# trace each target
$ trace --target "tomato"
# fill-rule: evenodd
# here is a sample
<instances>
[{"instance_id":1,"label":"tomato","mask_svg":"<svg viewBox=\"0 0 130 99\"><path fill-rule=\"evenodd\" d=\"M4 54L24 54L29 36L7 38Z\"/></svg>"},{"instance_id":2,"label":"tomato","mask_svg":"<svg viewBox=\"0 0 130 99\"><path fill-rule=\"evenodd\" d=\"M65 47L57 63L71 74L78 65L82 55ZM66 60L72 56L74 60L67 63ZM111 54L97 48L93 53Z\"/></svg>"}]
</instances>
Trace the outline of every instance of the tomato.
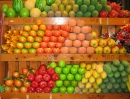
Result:
<instances>
[{"instance_id":1,"label":"tomato","mask_svg":"<svg viewBox=\"0 0 130 99\"><path fill-rule=\"evenodd\" d=\"M23 86L20 88L20 92L25 93L27 92L27 87L26 86Z\"/></svg>"},{"instance_id":2,"label":"tomato","mask_svg":"<svg viewBox=\"0 0 130 99\"><path fill-rule=\"evenodd\" d=\"M22 74L27 75L28 71L28 68L23 68L22 70Z\"/></svg>"},{"instance_id":3,"label":"tomato","mask_svg":"<svg viewBox=\"0 0 130 99\"><path fill-rule=\"evenodd\" d=\"M13 80L9 79L5 81L5 85L10 86L14 85L13 84Z\"/></svg>"},{"instance_id":4,"label":"tomato","mask_svg":"<svg viewBox=\"0 0 130 99\"><path fill-rule=\"evenodd\" d=\"M16 17L16 13L14 9L12 8L8 8L7 13L6 11L6 16L11 18Z\"/></svg>"},{"instance_id":5,"label":"tomato","mask_svg":"<svg viewBox=\"0 0 130 99\"><path fill-rule=\"evenodd\" d=\"M13 77L18 78L19 76L19 72L18 71L14 71L16 72L13 72L12 76L13 74Z\"/></svg>"},{"instance_id":6,"label":"tomato","mask_svg":"<svg viewBox=\"0 0 130 99\"><path fill-rule=\"evenodd\" d=\"M30 11L26 8L22 8L20 11L19 15L21 16L19 17L24 17L25 18L30 16Z\"/></svg>"},{"instance_id":7,"label":"tomato","mask_svg":"<svg viewBox=\"0 0 130 99\"><path fill-rule=\"evenodd\" d=\"M5 5L2 5L2 11L5 15L9 7L7 4L3 4Z\"/></svg>"},{"instance_id":8,"label":"tomato","mask_svg":"<svg viewBox=\"0 0 130 99\"><path fill-rule=\"evenodd\" d=\"M23 86L29 87L31 84L29 80L25 80L23 84L25 85Z\"/></svg>"},{"instance_id":9,"label":"tomato","mask_svg":"<svg viewBox=\"0 0 130 99\"><path fill-rule=\"evenodd\" d=\"M60 28L60 26L55 24L55 26L54 24L52 28L54 29L52 30L59 30Z\"/></svg>"},{"instance_id":10,"label":"tomato","mask_svg":"<svg viewBox=\"0 0 130 99\"><path fill-rule=\"evenodd\" d=\"M19 88L15 86L14 86L11 88L12 92L17 92L15 93L19 92Z\"/></svg>"},{"instance_id":11,"label":"tomato","mask_svg":"<svg viewBox=\"0 0 130 99\"><path fill-rule=\"evenodd\" d=\"M39 26L43 24L43 21L41 19L37 19L35 22L35 24Z\"/></svg>"},{"instance_id":12,"label":"tomato","mask_svg":"<svg viewBox=\"0 0 130 99\"><path fill-rule=\"evenodd\" d=\"M17 80L14 81L15 86L17 87L21 87L22 85L22 81L17 79Z\"/></svg>"},{"instance_id":13,"label":"tomato","mask_svg":"<svg viewBox=\"0 0 130 99\"><path fill-rule=\"evenodd\" d=\"M5 86L4 90L5 88L5 92L11 92L11 87L9 86Z\"/></svg>"}]
</instances>

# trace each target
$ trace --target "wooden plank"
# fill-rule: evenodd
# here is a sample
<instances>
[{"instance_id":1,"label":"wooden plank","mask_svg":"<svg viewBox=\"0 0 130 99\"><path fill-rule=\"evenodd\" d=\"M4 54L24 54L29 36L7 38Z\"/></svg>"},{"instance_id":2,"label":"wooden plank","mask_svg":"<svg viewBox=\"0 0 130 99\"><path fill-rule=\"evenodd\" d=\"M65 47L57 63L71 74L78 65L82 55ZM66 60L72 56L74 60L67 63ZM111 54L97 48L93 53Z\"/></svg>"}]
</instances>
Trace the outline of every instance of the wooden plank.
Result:
<instances>
[{"instance_id":1,"label":"wooden plank","mask_svg":"<svg viewBox=\"0 0 130 99\"><path fill-rule=\"evenodd\" d=\"M38 67L37 61L30 61L30 68L37 69Z\"/></svg>"},{"instance_id":2,"label":"wooden plank","mask_svg":"<svg viewBox=\"0 0 130 99\"><path fill-rule=\"evenodd\" d=\"M6 18L6 16L3 24L6 25L13 25L18 24L16 25L25 24L35 24L33 23L37 20L35 19L42 19L45 25L46 24L56 24L60 25L63 24L67 24L69 19L71 19L71 18L65 17L56 17L48 18L50 17L44 18L41 17L37 18L19 18L21 17L15 18ZM129 18L84 18L82 17L76 18L76 17L72 19L75 19L77 20L80 19L85 21L85 24L90 25L124 25L129 23Z\"/></svg>"},{"instance_id":3,"label":"wooden plank","mask_svg":"<svg viewBox=\"0 0 130 99\"><path fill-rule=\"evenodd\" d=\"M58 61L62 59L62 60L67 61L111 61L115 59L124 60L130 61L130 55L128 54L57 54L59 55L47 54L42 55L40 54L2 54L1 57L1 61Z\"/></svg>"},{"instance_id":4,"label":"wooden plank","mask_svg":"<svg viewBox=\"0 0 130 99\"><path fill-rule=\"evenodd\" d=\"M25 68L27 68L27 64L26 61L19 61L19 72L22 73L22 69Z\"/></svg>"},{"instance_id":5,"label":"wooden plank","mask_svg":"<svg viewBox=\"0 0 130 99\"><path fill-rule=\"evenodd\" d=\"M7 76L11 77L13 72L17 69L16 68L15 64L16 66L15 61L9 61L8 64L8 73L9 75Z\"/></svg>"},{"instance_id":6,"label":"wooden plank","mask_svg":"<svg viewBox=\"0 0 130 99\"><path fill-rule=\"evenodd\" d=\"M3 80L6 76L6 66L5 62L1 62L0 60L0 84L1 84L5 81Z\"/></svg>"}]
</instances>

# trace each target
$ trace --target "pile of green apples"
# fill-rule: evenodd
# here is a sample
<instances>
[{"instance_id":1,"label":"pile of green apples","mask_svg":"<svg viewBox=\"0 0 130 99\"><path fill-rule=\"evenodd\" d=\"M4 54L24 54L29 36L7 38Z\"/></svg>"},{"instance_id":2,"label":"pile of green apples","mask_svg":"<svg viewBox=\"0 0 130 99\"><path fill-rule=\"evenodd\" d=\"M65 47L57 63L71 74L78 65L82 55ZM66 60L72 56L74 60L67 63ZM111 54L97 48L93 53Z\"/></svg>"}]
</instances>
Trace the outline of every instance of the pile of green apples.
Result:
<instances>
[{"instance_id":1,"label":"pile of green apples","mask_svg":"<svg viewBox=\"0 0 130 99\"><path fill-rule=\"evenodd\" d=\"M55 68L55 72L60 75L60 79L56 81L56 84L54 88L53 86L52 93L60 93L58 92L63 93L68 93L70 94L75 92L75 87L78 86L78 82L79 82L81 81L83 76L85 72L85 69L80 67L79 64L68 64L64 61L60 60L57 65L58 66L54 66L52 64L54 63L55 65L55 62L52 63L47 66L53 66L53 68Z\"/></svg>"}]
</instances>

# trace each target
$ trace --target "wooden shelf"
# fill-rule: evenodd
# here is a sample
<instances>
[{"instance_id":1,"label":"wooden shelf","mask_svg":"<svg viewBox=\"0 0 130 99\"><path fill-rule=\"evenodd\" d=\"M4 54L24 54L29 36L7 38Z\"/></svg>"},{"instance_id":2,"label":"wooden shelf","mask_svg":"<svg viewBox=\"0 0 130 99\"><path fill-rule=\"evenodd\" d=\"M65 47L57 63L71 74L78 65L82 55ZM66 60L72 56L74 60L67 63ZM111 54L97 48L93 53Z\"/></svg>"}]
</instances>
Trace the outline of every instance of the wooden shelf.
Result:
<instances>
[{"instance_id":1,"label":"wooden shelf","mask_svg":"<svg viewBox=\"0 0 130 99\"><path fill-rule=\"evenodd\" d=\"M111 61L115 59L124 60L130 61L130 55L128 54L56 54L58 55L54 54L1 54L1 61L57 61L61 60L68 61Z\"/></svg>"},{"instance_id":2,"label":"wooden shelf","mask_svg":"<svg viewBox=\"0 0 130 99\"><path fill-rule=\"evenodd\" d=\"M123 94L125 93L121 94L108 94L110 93L106 94L53 94L45 93L47 94L35 93L0 93L0 98L3 99L130 99L130 94Z\"/></svg>"},{"instance_id":3,"label":"wooden shelf","mask_svg":"<svg viewBox=\"0 0 130 99\"><path fill-rule=\"evenodd\" d=\"M45 24L51 24L49 23L54 24L62 25L60 24L66 24L70 18L71 17L53 17L49 18L51 17L44 18L40 17L41 18L18 18L20 17L16 18L6 18L5 16L3 24L6 25L13 25L28 24L34 24L35 20L37 19L41 19L43 20ZM75 19L80 19L84 20L87 25L125 25L129 23L130 21L130 19L128 18L87 18L80 17L76 18L72 18Z\"/></svg>"}]
</instances>

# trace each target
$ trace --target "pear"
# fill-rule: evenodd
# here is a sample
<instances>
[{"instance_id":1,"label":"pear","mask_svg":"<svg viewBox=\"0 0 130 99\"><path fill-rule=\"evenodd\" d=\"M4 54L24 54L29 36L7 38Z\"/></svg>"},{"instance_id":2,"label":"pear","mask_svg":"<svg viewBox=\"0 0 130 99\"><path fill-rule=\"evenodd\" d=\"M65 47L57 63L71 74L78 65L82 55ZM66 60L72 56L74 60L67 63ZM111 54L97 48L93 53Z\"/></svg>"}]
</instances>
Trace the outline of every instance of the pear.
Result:
<instances>
[{"instance_id":1,"label":"pear","mask_svg":"<svg viewBox=\"0 0 130 99\"><path fill-rule=\"evenodd\" d=\"M88 82L87 84L86 82L86 88L88 89L92 87L92 84Z\"/></svg>"},{"instance_id":2,"label":"pear","mask_svg":"<svg viewBox=\"0 0 130 99\"><path fill-rule=\"evenodd\" d=\"M101 88L97 88L99 89L96 89L96 93L98 94L101 93Z\"/></svg>"},{"instance_id":3,"label":"pear","mask_svg":"<svg viewBox=\"0 0 130 99\"><path fill-rule=\"evenodd\" d=\"M81 89L85 88L85 83L84 85L81 81L78 83L78 87Z\"/></svg>"},{"instance_id":4,"label":"pear","mask_svg":"<svg viewBox=\"0 0 130 99\"><path fill-rule=\"evenodd\" d=\"M69 5L68 4L68 0L61 0L61 3L65 6Z\"/></svg>"},{"instance_id":5,"label":"pear","mask_svg":"<svg viewBox=\"0 0 130 99\"><path fill-rule=\"evenodd\" d=\"M59 11L63 12L65 10L65 6L62 4L60 4L59 7Z\"/></svg>"},{"instance_id":6,"label":"pear","mask_svg":"<svg viewBox=\"0 0 130 99\"><path fill-rule=\"evenodd\" d=\"M97 64L98 63L94 62L92 64L92 69L96 69Z\"/></svg>"},{"instance_id":7,"label":"pear","mask_svg":"<svg viewBox=\"0 0 130 99\"><path fill-rule=\"evenodd\" d=\"M82 91L83 94L85 94L89 91L88 90L87 88L83 88Z\"/></svg>"},{"instance_id":8,"label":"pear","mask_svg":"<svg viewBox=\"0 0 130 99\"><path fill-rule=\"evenodd\" d=\"M62 13L62 17L68 17L68 12L67 11L63 11Z\"/></svg>"},{"instance_id":9,"label":"pear","mask_svg":"<svg viewBox=\"0 0 130 99\"><path fill-rule=\"evenodd\" d=\"M90 70L92 66L90 65L92 64L86 64L86 70Z\"/></svg>"},{"instance_id":10,"label":"pear","mask_svg":"<svg viewBox=\"0 0 130 99\"><path fill-rule=\"evenodd\" d=\"M102 73L103 71L103 66L101 65L96 65L96 68L95 68L98 73Z\"/></svg>"},{"instance_id":11,"label":"pear","mask_svg":"<svg viewBox=\"0 0 130 99\"><path fill-rule=\"evenodd\" d=\"M51 10L55 12L56 11L58 11L58 5L55 3L54 2L51 6Z\"/></svg>"},{"instance_id":12,"label":"pear","mask_svg":"<svg viewBox=\"0 0 130 99\"><path fill-rule=\"evenodd\" d=\"M74 3L72 10L73 8L74 13L75 12L79 11L79 5L75 4Z\"/></svg>"},{"instance_id":13,"label":"pear","mask_svg":"<svg viewBox=\"0 0 130 99\"><path fill-rule=\"evenodd\" d=\"M43 17L47 17L47 13L48 12L44 11L42 12L41 13L42 18Z\"/></svg>"},{"instance_id":14,"label":"pear","mask_svg":"<svg viewBox=\"0 0 130 99\"><path fill-rule=\"evenodd\" d=\"M80 62L79 66L82 68L85 68L86 67L86 63L84 62Z\"/></svg>"},{"instance_id":15,"label":"pear","mask_svg":"<svg viewBox=\"0 0 130 99\"><path fill-rule=\"evenodd\" d=\"M80 93L81 91L82 90L78 87L75 87L75 93Z\"/></svg>"},{"instance_id":16,"label":"pear","mask_svg":"<svg viewBox=\"0 0 130 99\"><path fill-rule=\"evenodd\" d=\"M93 72L93 76L94 78L98 78L100 76L98 72L95 70Z\"/></svg>"},{"instance_id":17,"label":"pear","mask_svg":"<svg viewBox=\"0 0 130 99\"><path fill-rule=\"evenodd\" d=\"M96 82L99 86L102 82L102 78L100 77L99 77L97 79L96 77Z\"/></svg>"},{"instance_id":18,"label":"pear","mask_svg":"<svg viewBox=\"0 0 130 99\"><path fill-rule=\"evenodd\" d=\"M95 79L92 75L89 79L90 84L91 83L94 83L95 81Z\"/></svg>"},{"instance_id":19,"label":"pear","mask_svg":"<svg viewBox=\"0 0 130 99\"><path fill-rule=\"evenodd\" d=\"M97 90L99 87L95 81L93 84L94 85L92 85L95 90Z\"/></svg>"},{"instance_id":20,"label":"pear","mask_svg":"<svg viewBox=\"0 0 130 99\"><path fill-rule=\"evenodd\" d=\"M66 11L69 12L72 10L72 6L71 5L67 5L66 7Z\"/></svg>"},{"instance_id":21,"label":"pear","mask_svg":"<svg viewBox=\"0 0 130 99\"><path fill-rule=\"evenodd\" d=\"M61 4L61 0L55 0L55 2L58 6L59 5Z\"/></svg>"},{"instance_id":22,"label":"pear","mask_svg":"<svg viewBox=\"0 0 130 99\"><path fill-rule=\"evenodd\" d=\"M104 70L101 74L101 78L104 79L107 77L107 74Z\"/></svg>"},{"instance_id":23,"label":"pear","mask_svg":"<svg viewBox=\"0 0 130 99\"><path fill-rule=\"evenodd\" d=\"M85 78L89 78L91 76L91 72L90 71L86 71L85 76Z\"/></svg>"}]
</instances>

